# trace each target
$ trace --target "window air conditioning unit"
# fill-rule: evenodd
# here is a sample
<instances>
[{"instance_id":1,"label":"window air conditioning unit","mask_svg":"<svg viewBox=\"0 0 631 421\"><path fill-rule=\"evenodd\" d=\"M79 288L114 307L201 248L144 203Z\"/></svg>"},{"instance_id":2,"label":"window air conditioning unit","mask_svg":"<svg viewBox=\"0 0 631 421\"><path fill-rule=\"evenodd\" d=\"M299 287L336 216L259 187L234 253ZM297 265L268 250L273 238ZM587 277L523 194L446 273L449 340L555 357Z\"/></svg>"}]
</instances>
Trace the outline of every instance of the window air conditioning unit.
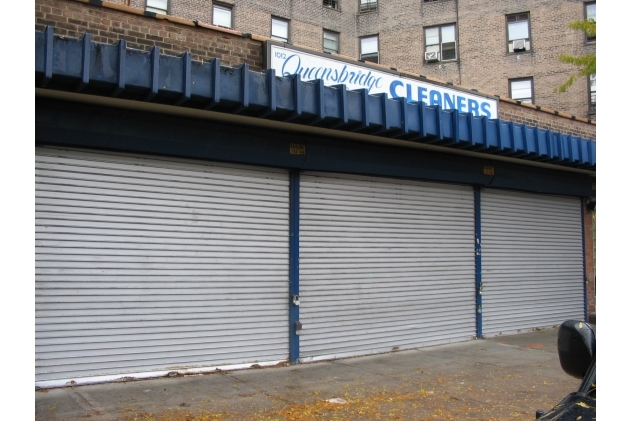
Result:
<instances>
[{"instance_id":1,"label":"window air conditioning unit","mask_svg":"<svg viewBox=\"0 0 631 421\"><path fill-rule=\"evenodd\" d=\"M425 52L425 61L428 62L435 62L439 60L438 53L439 52L433 51L431 52Z\"/></svg>"},{"instance_id":2,"label":"window air conditioning unit","mask_svg":"<svg viewBox=\"0 0 631 421\"><path fill-rule=\"evenodd\" d=\"M526 49L526 40L524 39L515 39L517 40L513 40L513 51L525 51Z\"/></svg>"}]
</instances>

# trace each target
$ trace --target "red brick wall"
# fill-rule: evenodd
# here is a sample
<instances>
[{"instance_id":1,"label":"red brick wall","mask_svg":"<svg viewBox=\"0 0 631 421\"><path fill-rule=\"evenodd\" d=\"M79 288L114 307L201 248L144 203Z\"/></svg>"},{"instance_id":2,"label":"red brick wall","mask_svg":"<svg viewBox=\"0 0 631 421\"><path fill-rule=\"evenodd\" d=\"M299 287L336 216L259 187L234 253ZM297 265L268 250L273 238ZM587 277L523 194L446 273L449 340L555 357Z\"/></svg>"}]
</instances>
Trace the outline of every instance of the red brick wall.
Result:
<instances>
[{"instance_id":1,"label":"red brick wall","mask_svg":"<svg viewBox=\"0 0 631 421\"><path fill-rule=\"evenodd\" d=\"M160 46L164 54L177 55L190 51L194 60L206 60L218 57L224 65L233 66L244 63L250 64L252 70L263 70L263 42L251 39L233 31L225 31L198 27L191 21L169 16L167 20L144 16L141 10L111 3L109 7L94 6L79 0L35 0L35 29L42 32L47 25L55 27L55 33L59 35L79 38L86 32L91 32L93 42L112 44L124 38L130 48L145 50L155 45Z\"/></svg>"},{"instance_id":2,"label":"red brick wall","mask_svg":"<svg viewBox=\"0 0 631 421\"><path fill-rule=\"evenodd\" d=\"M548 109L538 110L533 106L529 104L519 105L509 100L501 100L499 104L499 115L500 119L528 125L572 135L588 139L596 140L596 127L595 123L590 123L586 119L576 117L574 120L570 115L563 113L556 114L553 110Z\"/></svg>"},{"instance_id":3,"label":"red brick wall","mask_svg":"<svg viewBox=\"0 0 631 421\"><path fill-rule=\"evenodd\" d=\"M585 251L585 267L587 282L586 289L587 293L588 311L589 315L595 315L596 311L596 278L595 267L594 244L594 224L595 214L585 206L584 209L584 229Z\"/></svg>"}]
</instances>

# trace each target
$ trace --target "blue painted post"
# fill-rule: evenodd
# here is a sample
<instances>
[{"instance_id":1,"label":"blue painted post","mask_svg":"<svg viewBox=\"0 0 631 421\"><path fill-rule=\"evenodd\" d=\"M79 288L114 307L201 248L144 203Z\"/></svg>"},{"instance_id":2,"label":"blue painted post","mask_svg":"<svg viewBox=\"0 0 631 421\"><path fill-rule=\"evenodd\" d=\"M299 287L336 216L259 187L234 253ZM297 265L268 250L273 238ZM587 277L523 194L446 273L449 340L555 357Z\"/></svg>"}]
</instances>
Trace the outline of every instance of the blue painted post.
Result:
<instances>
[{"instance_id":1,"label":"blue painted post","mask_svg":"<svg viewBox=\"0 0 631 421\"><path fill-rule=\"evenodd\" d=\"M474 195L475 243L475 279L476 301L476 335L480 340L483 336L482 327L482 260L481 255L482 251L481 238L481 189L479 186L474 188Z\"/></svg>"},{"instance_id":2,"label":"blue painted post","mask_svg":"<svg viewBox=\"0 0 631 421\"><path fill-rule=\"evenodd\" d=\"M293 169L290 173L290 266L289 289L289 342L290 362L295 364L298 360L300 355L299 338L297 330L299 322L299 204L300 206L299 196L300 186L299 171Z\"/></svg>"}]
</instances>

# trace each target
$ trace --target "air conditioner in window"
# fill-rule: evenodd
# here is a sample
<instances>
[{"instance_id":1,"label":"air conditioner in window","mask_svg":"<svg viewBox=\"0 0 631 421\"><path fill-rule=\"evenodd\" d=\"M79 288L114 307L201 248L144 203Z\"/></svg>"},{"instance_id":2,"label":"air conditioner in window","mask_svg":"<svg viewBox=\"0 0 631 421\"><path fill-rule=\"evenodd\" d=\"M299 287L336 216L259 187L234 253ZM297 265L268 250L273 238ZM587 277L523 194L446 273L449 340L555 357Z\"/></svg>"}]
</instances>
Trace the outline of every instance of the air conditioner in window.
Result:
<instances>
[{"instance_id":1,"label":"air conditioner in window","mask_svg":"<svg viewBox=\"0 0 631 421\"><path fill-rule=\"evenodd\" d=\"M525 51L526 49L526 40L524 39L515 39L517 40L513 40L513 51Z\"/></svg>"},{"instance_id":2,"label":"air conditioner in window","mask_svg":"<svg viewBox=\"0 0 631 421\"><path fill-rule=\"evenodd\" d=\"M439 60L438 52L434 51L430 52L425 52L425 61L428 62L435 62Z\"/></svg>"}]
</instances>

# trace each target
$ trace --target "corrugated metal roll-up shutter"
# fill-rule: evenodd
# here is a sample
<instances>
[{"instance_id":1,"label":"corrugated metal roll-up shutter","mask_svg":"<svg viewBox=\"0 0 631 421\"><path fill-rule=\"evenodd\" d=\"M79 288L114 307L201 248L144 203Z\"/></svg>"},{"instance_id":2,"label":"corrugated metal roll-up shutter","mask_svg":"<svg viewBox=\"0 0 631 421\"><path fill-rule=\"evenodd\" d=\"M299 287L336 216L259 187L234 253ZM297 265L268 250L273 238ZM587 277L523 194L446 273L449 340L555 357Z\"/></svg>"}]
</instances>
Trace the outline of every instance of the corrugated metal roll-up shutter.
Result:
<instances>
[{"instance_id":1,"label":"corrugated metal roll-up shutter","mask_svg":"<svg viewBox=\"0 0 631 421\"><path fill-rule=\"evenodd\" d=\"M302 361L367 354L470 339L475 336L475 264L474 199L471 187L352 175L307 173L301 175L300 186L300 318L303 330L299 335Z\"/></svg>"},{"instance_id":2,"label":"corrugated metal roll-up shutter","mask_svg":"<svg viewBox=\"0 0 631 421\"><path fill-rule=\"evenodd\" d=\"M567 319L584 319L583 250L581 203L579 198L551 196L509 191L488 189L481 192L482 298L482 315L483 336L514 333L524 329L549 327L560 324Z\"/></svg>"},{"instance_id":3,"label":"corrugated metal roll-up shutter","mask_svg":"<svg viewBox=\"0 0 631 421\"><path fill-rule=\"evenodd\" d=\"M36 148L36 381L67 379L125 373L141 373L156 370L283 360L288 359L288 254L289 180L287 171L226 164L47 148Z\"/></svg>"}]
</instances>

